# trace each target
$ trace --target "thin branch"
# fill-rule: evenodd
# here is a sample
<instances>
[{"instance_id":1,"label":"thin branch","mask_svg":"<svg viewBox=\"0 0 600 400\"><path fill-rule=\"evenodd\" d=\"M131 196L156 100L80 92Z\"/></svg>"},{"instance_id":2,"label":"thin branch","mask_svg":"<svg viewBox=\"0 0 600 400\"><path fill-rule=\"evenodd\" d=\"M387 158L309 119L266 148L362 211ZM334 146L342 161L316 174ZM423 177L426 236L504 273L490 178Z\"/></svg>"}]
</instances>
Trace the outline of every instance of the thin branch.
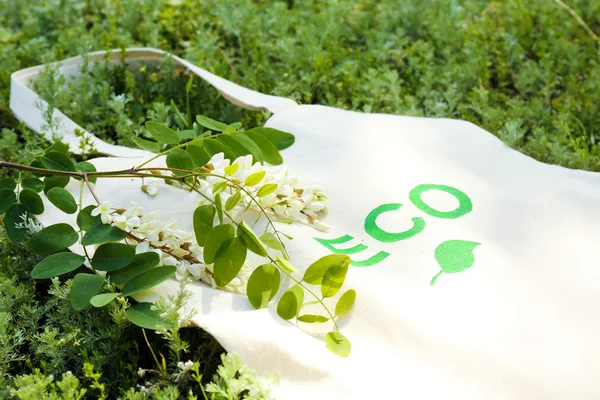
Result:
<instances>
[{"instance_id":1,"label":"thin branch","mask_svg":"<svg viewBox=\"0 0 600 400\"><path fill-rule=\"evenodd\" d=\"M578 22L580 26L582 26L593 39L600 44L600 37L594 33L594 32L578 14L570 7L561 0L553 0L556 4L571 14L572 17Z\"/></svg>"}]
</instances>

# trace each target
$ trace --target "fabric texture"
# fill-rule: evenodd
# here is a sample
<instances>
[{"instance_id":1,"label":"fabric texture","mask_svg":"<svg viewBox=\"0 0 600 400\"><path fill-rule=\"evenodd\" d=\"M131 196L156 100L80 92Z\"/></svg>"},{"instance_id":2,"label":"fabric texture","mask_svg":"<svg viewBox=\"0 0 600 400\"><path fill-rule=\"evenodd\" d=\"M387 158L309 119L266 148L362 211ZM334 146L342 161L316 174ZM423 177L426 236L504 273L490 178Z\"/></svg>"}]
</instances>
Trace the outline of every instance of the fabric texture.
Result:
<instances>
[{"instance_id":1,"label":"fabric texture","mask_svg":"<svg viewBox=\"0 0 600 400\"><path fill-rule=\"evenodd\" d=\"M238 353L251 368L281 373L280 399L360 399L364 398L455 399L592 399L600 397L600 316L596 310L600 301L600 269L595 265L600 234L600 174L542 164L511 149L487 131L465 121L357 113L322 106L296 105L276 98L247 95L253 92L223 80L217 80L228 98L274 111L266 126L294 133L297 142L281 154L291 171L310 184L318 184L329 197L328 232L319 232L303 225L282 225L278 228L294 238L286 244L294 265L302 269L321 256L333 253L349 254L353 261L344 286L357 290L355 310L341 320L341 330L353 343L352 355L345 360L327 351L322 340L277 317L274 307L254 311L245 297L224 292L200 283L191 285L195 295L189 305L198 311L194 322L211 333L229 351ZM96 188L99 198L109 198L116 206L126 206L133 200L150 210L161 209L166 217L179 216L181 229L192 230L190 217L198 200L192 195L159 183L159 195L154 199L139 191L139 181L99 179ZM142 154L135 150L121 148L109 154L121 156L91 160L99 171L131 167ZM174 279L140 295L139 300L148 301L176 291L178 284ZM45 226L67 218L46 201L46 212L39 218ZM35 129L24 110L17 115ZM11 96L11 107L22 97L18 92ZM79 187L73 182L66 188L77 194ZM164 159L157 159L154 165L164 165Z\"/></svg>"}]
</instances>

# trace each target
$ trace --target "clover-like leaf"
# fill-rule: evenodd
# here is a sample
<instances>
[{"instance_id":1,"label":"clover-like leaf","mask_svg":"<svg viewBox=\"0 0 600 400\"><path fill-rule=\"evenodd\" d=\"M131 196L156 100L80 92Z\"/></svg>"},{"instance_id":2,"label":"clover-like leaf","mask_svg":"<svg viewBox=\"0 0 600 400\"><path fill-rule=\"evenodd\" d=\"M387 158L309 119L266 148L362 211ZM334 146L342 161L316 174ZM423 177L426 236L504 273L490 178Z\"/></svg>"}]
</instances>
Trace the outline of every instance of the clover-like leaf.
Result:
<instances>
[{"instance_id":1,"label":"clover-like leaf","mask_svg":"<svg viewBox=\"0 0 600 400\"><path fill-rule=\"evenodd\" d=\"M55 206L62 211L68 214L72 214L76 212L78 207L76 202L71 193L63 188L58 187L54 187L47 192L47 196L49 201Z\"/></svg>"},{"instance_id":2,"label":"clover-like leaf","mask_svg":"<svg viewBox=\"0 0 600 400\"><path fill-rule=\"evenodd\" d=\"M145 125L147 129L150 134L157 142L165 144L177 144L179 141L179 137L175 131L168 127L164 125L157 122L152 121L148 121Z\"/></svg>"},{"instance_id":3,"label":"clover-like leaf","mask_svg":"<svg viewBox=\"0 0 600 400\"><path fill-rule=\"evenodd\" d=\"M306 323L324 323L328 321L330 319L324 316L313 314L304 314L302 315L298 316L298 321Z\"/></svg>"},{"instance_id":4,"label":"clover-like leaf","mask_svg":"<svg viewBox=\"0 0 600 400\"><path fill-rule=\"evenodd\" d=\"M298 285L295 285L283 294L278 303L277 309L277 313L282 319L287 320L294 318L298 313L303 304L304 298L304 292L303 288Z\"/></svg>"},{"instance_id":5,"label":"clover-like leaf","mask_svg":"<svg viewBox=\"0 0 600 400\"><path fill-rule=\"evenodd\" d=\"M344 263L339 264L335 264L329 267L323 277L321 284L321 290L323 298L333 297L341 288L345 280L348 269L348 264Z\"/></svg>"},{"instance_id":6,"label":"clover-like leaf","mask_svg":"<svg viewBox=\"0 0 600 400\"><path fill-rule=\"evenodd\" d=\"M227 128L227 124L220 122L203 115L197 115L196 118L196 122L200 125L211 130L220 132L225 130Z\"/></svg>"},{"instance_id":7,"label":"clover-like leaf","mask_svg":"<svg viewBox=\"0 0 600 400\"><path fill-rule=\"evenodd\" d=\"M34 267L31 273L32 278L37 279L45 279L52 278L72 271L80 267L86 259L78 254L76 254L69 252L62 252L60 253L52 254L41 261Z\"/></svg>"},{"instance_id":8,"label":"clover-like leaf","mask_svg":"<svg viewBox=\"0 0 600 400\"><path fill-rule=\"evenodd\" d=\"M55 187L59 187L63 188L69 183L70 179L68 176L54 175L50 176L48 176L44 178L44 193L46 193L51 189Z\"/></svg>"},{"instance_id":9,"label":"clover-like leaf","mask_svg":"<svg viewBox=\"0 0 600 400\"><path fill-rule=\"evenodd\" d=\"M124 268L114 271L109 272L108 275L111 281L118 285L125 284L131 279L158 266L160 262L160 256L154 252L146 252L144 253L136 254L133 260Z\"/></svg>"},{"instance_id":10,"label":"clover-like leaf","mask_svg":"<svg viewBox=\"0 0 600 400\"><path fill-rule=\"evenodd\" d=\"M204 246L204 250L203 254L204 260L207 264L212 264L215 260L218 251L222 245L232 240L235 236L235 231L232 225L227 224L225 225L219 225L213 228L208 235Z\"/></svg>"},{"instance_id":11,"label":"clover-like leaf","mask_svg":"<svg viewBox=\"0 0 600 400\"><path fill-rule=\"evenodd\" d=\"M34 191L30 189L23 189L19 195L19 202L24 205L31 214L38 215L44 213L44 205L42 200L40 196Z\"/></svg>"},{"instance_id":12,"label":"clover-like leaf","mask_svg":"<svg viewBox=\"0 0 600 400\"><path fill-rule=\"evenodd\" d=\"M434 285L438 277L443 273L456 273L461 272L471 267L474 263L474 249L481 244L480 243L460 240L450 240L440 244L436 249L434 253L435 258L440 266L441 271L432 278L429 285Z\"/></svg>"},{"instance_id":13,"label":"clover-like leaf","mask_svg":"<svg viewBox=\"0 0 600 400\"><path fill-rule=\"evenodd\" d=\"M101 291L104 284L104 277L94 274L78 273L73 279L70 294L70 302L75 310L82 310L89 307L91 298L93 297Z\"/></svg>"},{"instance_id":14,"label":"clover-like leaf","mask_svg":"<svg viewBox=\"0 0 600 400\"><path fill-rule=\"evenodd\" d=\"M106 243L97 248L90 263L95 270L106 271L114 271L122 268L129 264L135 258L135 248L126 244L118 243Z\"/></svg>"},{"instance_id":15,"label":"clover-like leaf","mask_svg":"<svg viewBox=\"0 0 600 400\"><path fill-rule=\"evenodd\" d=\"M129 296L151 288L161 283L175 275L177 267L173 266L162 266L160 267L156 267L146 271L130 279L123 287L122 292L125 296Z\"/></svg>"},{"instance_id":16,"label":"clover-like leaf","mask_svg":"<svg viewBox=\"0 0 600 400\"><path fill-rule=\"evenodd\" d=\"M65 223L54 224L43 229L32 236L28 244L27 250L35 254L50 254L64 249L76 243L79 237L76 231L69 225Z\"/></svg>"},{"instance_id":17,"label":"clover-like leaf","mask_svg":"<svg viewBox=\"0 0 600 400\"><path fill-rule=\"evenodd\" d=\"M14 191L6 189L2 189L1 191L0 189L0 214L3 214L8 210L14 205L16 204L16 195Z\"/></svg>"},{"instance_id":18,"label":"clover-like leaf","mask_svg":"<svg viewBox=\"0 0 600 400\"><path fill-rule=\"evenodd\" d=\"M261 256L265 257L268 255L267 251L265 247L249 225L243 220L238 226L238 234L240 239L250 251Z\"/></svg>"},{"instance_id":19,"label":"clover-like leaf","mask_svg":"<svg viewBox=\"0 0 600 400\"><path fill-rule=\"evenodd\" d=\"M75 165L71 159L64 153L56 151L49 151L42 156L40 160L44 167L51 170L72 172L76 171Z\"/></svg>"},{"instance_id":20,"label":"clover-like leaf","mask_svg":"<svg viewBox=\"0 0 600 400\"><path fill-rule=\"evenodd\" d=\"M135 325L147 329L156 330L158 325L168 326L167 321L163 318L161 316L159 311L152 309L153 303L141 302L143 303L138 303L128 308L126 312L126 316L129 321Z\"/></svg>"},{"instance_id":21,"label":"clover-like leaf","mask_svg":"<svg viewBox=\"0 0 600 400\"><path fill-rule=\"evenodd\" d=\"M342 357L348 357L351 352L351 344L349 340L343 335L338 331L328 332L325 339L326 343L326 347L335 354Z\"/></svg>"},{"instance_id":22,"label":"clover-like leaf","mask_svg":"<svg viewBox=\"0 0 600 400\"><path fill-rule=\"evenodd\" d=\"M273 298L279 289L281 279L279 270L273 264L263 264L254 270L248 281L246 290L249 302L256 309L264 308Z\"/></svg>"},{"instance_id":23,"label":"clover-like leaf","mask_svg":"<svg viewBox=\"0 0 600 400\"><path fill-rule=\"evenodd\" d=\"M352 308L354 304L356 296L356 291L353 289L349 289L340 297L336 305L335 311L335 315L339 317L344 315L348 313Z\"/></svg>"},{"instance_id":24,"label":"clover-like leaf","mask_svg":"<svg viewBox=\"0 0 600 400\"><path fill-rule=\"evenodd\" d=\"M166 163L169 168L178 169L187 171L191 171L194 167L194 162L190 154L183 150L179 148L175 148L169 152L166 158ZM180 176L188 174L188 172L178 171L173 171L174 175Z\"/></svg>"},{"instance_id":25,"label":"clover-like leaf","mask_svg":"<svg viewBox=\"0 0 600 400\"><path fill-rule=\"evenodd\" d=\"M246 259L247 253L247 249L243 242L238 238L234 238L221 246L215 257L214 266L214 279L217 286L222 287L226 285L234 279L241 269Z\"/></svg>"},{"instance_id":26,"label":"clover-like leaf","mask_svg":"<svg viewBox=\"0 0 600 400\"><path fill-rule=\"evenodd\" d=\"M333 266L346 266L346 268L350 264L351 260L348 255L338 254L333 254L322 257L309 266L305 272L303 277L303 281L309 284L317 285L321 284L324 276L328 269Z\"/></svg>"},{"instance_id":27,"label":"clover-like leaf","mask_svg":"<svg viewBox=\"0 0 600 400\"><path fill-rule=\"evenodd\" d=\"M294 135L290 133L278 130L273 128L263 127L257 127L250 130L250 131L254 131L259 133L272 143L278 150L282 150L288 148L294 143L295 139Z\"/></svg>"},{"instance_id":28,"label":"clover-like leaf","mask_svg":"<svg viewBox=\"0 0 600 400\"><path fill-rule=\"evenodd\" d=\"M82 238L82 245L86 246L94 244L109 242L120 241L126 238L126 232L115 227L107 224L98 224L90 228Z\"/></svg>"},{"instance_id":29,"label":"clover-like leaf","mask_svg":"<svg viewBox=\"0 0 600 400\"><path fill-rule=\"evenodd\" d=\"M89 302L92 306L97 307L97 308L102 307L109 303L113 300L118 296L118 293L106 293L102 294L99 294L92 297Z\"/></svg>"},{"instance_id":30,"label":"clover-like leaf","mask_svg":"<svg viewBox=\"0 0 600 400\"><path fill-rule=\"evenodd\" d=\"M134 136L130 138L139 148L156 153L160 151L161 147L159 143L147 140L139 137Z\"/></svg>"},{"instance_id":31,"label":"clover-like leaf","mask_svg":"<svg viewBox=\"0 0 600 400\"><path fill-rule=\"evenodd\" d=\"M36 178L26 178L21 183L23 188L31 189L37 193L41 192L44 188L44 182Z\"/></svg>"}]
</instances>

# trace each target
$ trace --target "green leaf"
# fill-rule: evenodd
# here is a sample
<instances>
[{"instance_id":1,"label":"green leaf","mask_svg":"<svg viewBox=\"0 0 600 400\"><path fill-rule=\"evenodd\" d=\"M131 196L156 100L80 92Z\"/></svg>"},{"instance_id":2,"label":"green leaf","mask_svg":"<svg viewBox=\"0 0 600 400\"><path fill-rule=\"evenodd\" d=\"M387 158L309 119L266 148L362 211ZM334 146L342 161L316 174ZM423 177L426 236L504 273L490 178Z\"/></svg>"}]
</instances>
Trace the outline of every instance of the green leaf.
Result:
<instances>
[{"instance_id":1,"label":"green leaf","mask_svg":"<svg viewBox=\"0 0 600 400\"><path fill-rule=\"evenodd\" d=\"M22 181L22 187L25 188L32 190L37 193L41 192L44 188L44 182L36 178L27 178Z\"/></svg>"},{"instance_id":2,"label":"green leaf","mask_svg":"<svg viewBox=\"0 0 600 400\"><path fill-rule=\"evenodd\" d=\"M213 186L212 193L215 194L221 193L228 188L228 184L226 181L222 181L217 183Z\"/></svg>"},{"instance_id":3,"label":"green leaf","mask_svg":"<svg viewBox=\"0 0 600 400\"><path fill-rule=\"evenodd\" d=\"M219 249L223 244L227 243L235 237L235 231L233 226L229 224L224 225L219 225L213 228L209 233L205 243L204 248L203 256L205 263L212 264L215 260L215 258Z\"/></svg>"},{"instance_id":4,"label":"green leaf","mask_svg":"<svg viewBox=\"0 0 600 400\"><path fill-rule=\"evenodd\" d=\"M93 306L98 308L106 305L116 298L118 295L118 293L106 293L102 294L99 294L92 297L89 302Z\"/></svg>"},{"instance_id":5,"label":"green leaf","mask_svg":"<svg viewBox=\"0 0 600 400\"><path fill-rule=\"evenodd\" d=\"M115 227L107 224L100 224L94 226L88 230L82 239L82 245L86 246L94 244L109 242L114 242L123 240L127 236L126 232Z\"/></svg>"},{"instance_id":6,"label":"green leaf","mask_svg":"<svg viewBox=\"0 0 600 400\"><path fill-rule=\"evenodd\" d=\"M348 357L351 352L351 344L349 340L343 335L339 332L336 331L327 333L325 340L326 346L330 351L339 356L344 357Z\"/></svg>"},{"instance_id":7,"label":"green leaf","mask_svg":"<svg viewBox=\"0 0 600 400\"><path fill-rule=\"evenodd\" d=\"M191 91L193 84L194 75L190 75L190 79L189 77L187 84L186 82L186 86L185 90L187 94L188 93Z\"/></svg>"},{"instance_id":8,"label":"green leaf","mask_svg":"<svg viewBox=\"0 0 600 400\"><path fill-rule=\"evenodd\" d=\"M340 264L336 264L329 267L323 277L321 284L321 291L323 298L333 297L339 291L343 284L345 280L348 269L348 265L344 263Z\"/></svg>"},{"instance_id":9,"label":"green leaf","mask_svg":"<svg viewBox=\"0 0 600 400\"><path fill-rule=\"evenodd\" d=\"M211 157L219 153L224 153L224 158L229 160L233 160L237 157L232 150L224 144L215 138L208 138L203 141L203 147Z\"/></svg>"},{"instance_id":10,"label":"green leaf","mask_svg":"<svg viewBox=\"0 0 600 400\"><path fill-rule=\"evenodd\" d=\"M194 168L194 162L191 156L185 151L179 148L175 148L169 152L166 158L166 163L169 168L180 169L190 171ZM174 171L173 173L177 176L187 175L190 172L184 172Z\"/></svg>"},{"instance_id":11,"label":"green leaf","mask_svg":"<svg viewBox=\"0 0 600 400\"><path fill-rule=\"evenodd\" d=\"M189 139L195 139L197 135L196 136L196 131L195 131L191 129L189 130L184 130L177 132L181 141Z\"/></svg>"},{"instance_id":12,"label":"green leaf","mask_svg":"<svg viewBox=\"0 0 600 400\"><path fill-rule=\"evenodd\" d=\"M274 183L267 183L260 188L257 193L256 196L260 198L265 197L273 193L277 189L278 185Z\"/></svg>"},{"instance_id":13,"label":"green leaf","mask_svg":"<svg viewBox=\"0 0 600 400\"><path fill-rule=\"evenodd\" d=\"M93 205L89 205L82 209L78 214L76 220L78 226L84 231L90 230L93 226L101 224L101 215L91 216L91 212L97 207Z\"/></svg>"},{"instance_id":14,"label":"green leaf","mask_svg":"<svg viewBox=\"0 0 600 400\"><path fill-rule=\"evenodd\" d=\"M70 179L68 176L52 175L54 176L48 176L44 178L44 193L46 193L51 189L55 187L59 187L64 188L69 183Z\"/></svg>"},{"instance_id":15,"label":"green leaf","mask_svg":"<svg viewBox=\"0 0 600 400\"><path fill-rule=\"evenodd\" d=\"M193 217L193 223L194 231L197 241L199 245L204 247L208 236L213 227L214 223L214 219L216 212L216 208L212 205L202 205L197 208L194 212Z\"/></svg>"},{"instance_id":16,"label":"green leaf","mask_svg":"<svg viewBox=\"0 0 600 400\"><path fill-rule=\"evenodd\" d=\"M456 273L461 272L471 267L475 263L474 254L474 249L481 244L480 243L460 240L450 240L440 244L436 249L434 253L435 258L439 265L440 265L441 271L432 278L429 285L433 285L439 276L443 273Z\"/></svg>"},{"instance_id":17,"label":"green leaf","mask_svg":"<svg viewBox=\"0 0 600 400\"><path fill-rule=\"evenodd\" d=\"M75 166L72 160L65 154L61 152L55 151L45 152L45 155L40 158L40 160L47 169L59 171L75 172L76 170Z\"/></svg>"},{"instance_id":18,"label":"green leaf","mask_svg":"<svg viewBox=\"0 0 600 400\"><path fill-rule=\"evenodd\" d=\"M126 284L129 280L140 274L157 267L160 262L160 256L154 252L146 252L144 253L136 254L133 260L124 268L114 271L108 273L111 281L118 285Z\"/></svg>"},{"instance_id":19,"label":"green leaf","mask_svg":"<svg viewBox=\"0 0 600 400\"><path fill-rule=\"evenodd\" d=\"M45 279L52 278L72 271L80 267L86 259L78 254L76 254L69 252L62 252L48 256L35 266L31 273L32 278L37 279Z\"/></svg>"},{"instance_id":20,"label":"green leaf","mask_svg":"<svg viewBox=\"0 0 600 400\"><path fill-rule=\"evenodd\" d=\"M93 297L101 291L104 284L104 277L94 274L78 273L73 279L70 295L70 303L75 310L82 310L89 307L91 298Z\"/></svg>"},{"instance_id":21,"label":"green leaf","mask_svg":"<svg viewBox=\"0 0 600 400\"><path fill-rule=\"evenodd\" d=\"M247 155L252 153L241 143L233 138L228 134L222 134L217 136L217 140L221 142L230 149L234 153L236 158L238 157Z\"/></svg>"},{"instance_id":22,"label":"green leaf","mask_svg":"<svg viewBox=\"0 0 600 400\"><path fill-rule=\"evenodd\" d=\"M9 238L12 242L17 244L22 242L27 235L27 230L22 228L17 228L16 224L23 222L21 217L25 214L25 218L30 218L26 208L20 204L15 204L5 213L4 220L4 226L6 230L7 234Z\"/></svg>"},{"instance_id":23,"label":"green leaf","mask_svg":"<svg viewBox=\"0 0 600 400\"><path fill-rule=\"evenodd\" d=\"M7 190L14 191L16 188L16 181L10 178L2 178L4 179L0 179L0 190Z\"/></svg>"},{"instance_id":24,"label":"green leaf","mask_svg":"<svg viewBox=\"0 0 600 400\"><path fill-rule=\"evenodd\" d=\"M53 141L55 142L44 151L49 152L54 151L59 152L68 155L69 151L69 146L59 140L57 141Z\"/></svg>"},{"instance_id":25,"label":"green leaf","mask_svg":"<svg viewBox=\"0 0 600 400\"><path fill-rule=\"evenodd\" d=\"M256 235L250 226L243 220L238 226L238 235L240 239L248 249L254 253L264 257L268 256L268 252L260 240Z\"/></svg>"},{"instance_id":26,"label":"green leaf","mask_svg":"<svg viewBox=\"0 0 600 400\"><path fill-rule=\"evenodd\" d=\"M210 156L201 146L195 145L187 145L185 150L191 157L196 168L202 167L206 165L210 160Z\"/></svg>"},{"instance_id":27,"label":"green leaf","mask_svg":"<svg viewBox=\"0 0 600 400\"><path fill-rule=\"evenodd\" d=\"M51 203L62 211L68 214L72 214L76 212L78 208L77 204L71 193L63 188L55 187L48 191L47 195L48 199Z\"/></svg>"},{"instance_id":28,"label":"green leaf","mask_svg":"<svg viewBox=\"0 0 600 400\"><path fill-rule=\"evenodd\" d=\"M152 303L143 302L134 305L127 309L126 314L127 319L133 324L142 328L154 330L156 329L158 325L169 326L166 320L162 318L159 311L151 309Z\"/></svg>"},{"instance_id":29,"label":"green leaf","mask_svg":"<svg viewBox=\"0 0 600 400\"><path fill-rule=\"evenodd\" d=\"M157 122L152 121L148 121L145 125L147 130L150 134L157 142L165 144L177 144L179 141L179 137L175 131L164 125Z\"/></svg>"},{"instance_id":30,"label":"green leaf","mask_svg":"<svg viewBox=\"0 0 600 400\"><path fill-rule=\"evenodd\" d=\"M220 224L223 224L224 219L224 215L222 207L222 202L220 194L216 194L214 200L214 205L217 211L218 219L219 217Z\"/></svg>"},{"instance_id":31,"label":"green leaf","mask_svg":"<svg viewBox=\"0 0 600 400\"><path fill-rule=\"evenodd\" d=\"M248 176L245 180L244 184L247 186L254 186L261 182L264 177L265 177L266 173L266 171L259 171Z\"/></svg>"},{"instance_id":32,"label":"green leaf","mask_svg":"<svg viewBox=\"0 0 600 400\"><path fill-rule=\"evenodd\" d=\"M282 319L287 320L294 318L298 313L303 303L304 299L304 291L299 285L295 285L283 294L279 301L277 308L277 313Z\"/></svg>"},{"instance_id":33,"label":"green leaf","mask_svg":"<svg viewBox=\"0 0 600 400\"><path fill-rule=\"evenodd\" d=\"M280 242L274 234L270 232L265 232L260 238L262 243L263 243L269 247L276 250L283 251L284 249L281 242Z\"/></svg>"},{"instance_id":34,"label":"green leaf","mask_svg":"<svg viewBox=\"0 0 600 400\"><path fill-rule=\"evenodd\" d=\"M152 152L157 153L161 150L161 147L159 143L150 141L139 137L133 136L132 135L131 139L133 142L135 144L140 148L144 150Z\"/></svg>"},{"instance_id":35,"label":"green leaf","mask_svg":"<svg viewBox=\"0 0 600 400\"><path fill-rule=\"evenodd\" d=\"M240 191L238 191L228 198L225 204L225 210L228 211L232 210L239 202L241 198L241 194Z\"/></svg>"},{"instance_id":36,"label":"green leaf","mask_svg":"<svg viewBox=\"0 0 600 400\"><path fill-rule=\"evenodd\" d=\"M23 189L19 195L19 202L26 207L28 211L32 214L37 215L44 213L44 206L43 202L41 198L37 193L32 190L28 189Z\"/></svg>"},{"instance_id":37,"label":"green leaf","mask_svg":"<svg viewBox=\"0 0 600 400\"><path fill-rule=\"evenodd\" d=\"M176 273L177 267L173 266L163 266L159 267L155 267L132 278L124 285L122 292L125 296L129 296L151 288L172 277Z\"/></svg>"},{"instance_id":38,"label":"green leaf","mask_svg":"<svg viewBox=\"0 0 600 400\"><path fill-rule=\"evenodd\" d=\"M202 126L211 130L220 132L224 131L227 127L227 124L212 119L203 115L197 115L196 118L197 123Z\"/></svg>"},{"instance_id":39,"label":"green leaf","mask_svg":"<svg viewBox=\"0 0 600 400\"><path fill-rule=\"evenodd\" d=\"M37 156L43 153L44 151L43 149L36 145L32 144L26 144L25 148L25 152L26 151L30 154Z\"/></svg>"},{"instance_id":40,"label":"green leaf","mask_svg":"<svg viewBox=\"0 0 600 400\"><path fill-rule=\"evenodd\" d=\"M352 308L354 304L356 296L356 291L353 289L349 289L340 297L336 305L335 311L335 315L339 317L344 315L348 313Z\"/></svg>"},{"instance_id":41,"label":"green leaf","mask_svg":"<svg viewBox=\"0 0 600 400\"><path fill-rule=\"evenodd\" d=\"M283 160L279 152L275 146L268 140L262 135L255 131L251 130L246 132L246 133L258 146L261 150L263 157L264 162L266 162L272 165L279 165L283 163Z\"/></svg>"},{"instance_id":42,"label":"green leaf","mask_svg":"<svg viewBox=\"0 0 600 400\"><path fill-rule=\"evenodd\" d=\"M350 264L351 260L348 255L336 254L332 254L323 257L316 261L308 267L303 276L303 281L309 284L316 285L321 284L323 278L328 269L333 266L346 266L346 267Z\"/></svg>"},{"instance_id":43,"label":"green leaf","mask_svg":"<svg viewBox=\"0 0 600 400\"><path fill-rule=\"evenodd\" d=\"M283 150L289 147L294 143L295 139L294 135L290 133L278 130L273 128L262 127L258 127L250 130L248 132L252 131L257 132L264 136L268 140L279 150Z\"/></svg>"},{"instance_id":44,"label":"green leaf","mask_svg":"<svg viewBox=\"0 0 600 400\"><path fill-rule=\"evenodd\" d=\"M311 314L305 314L298 317L298 321L306 323L324 323L330 320L329 319L329 318L319 315Z\"/></svg>"},{"instance_id":45,"label":"green leaf","mask_svg":"<svg viewBox=\"0 0 600 400\"><path fill-rule=\"evenodd\" d=\"M0 191L0 214L4 214L7 211L15 204L16 204L16 194L13 190L3 189L1 190Z\"/></svg>"},{"instance_id":46,"label":"green leaf","mask_svg":"<svg viewBox=\"0 0 600 400\"><path fill-rule=\"evenodd\" d=\"M27 250L35 254L50 254L64 249L76 243L79 237L76 231L69 225L65 223L59 223L46 227L32 236L27 246Z\"/></svg>"},{"instance_id":47,"label":"green leaf","mask_svg":"<svg viewBox=\"0 0 600 400\"><path fill-rule=\"evenodd\" d=\"M257 309L264 308L273 298L279 289L280 283L280 271L272 264L263 264L253 271L248 281L246 290L249 301L254 308Z\"/></svg>"},{"instance_id":48,"label":"green leaf","mask_svg":"<svg viewBox=\"0 0 600 400\"><path fill-rule=\"evenodd\" d=\"M96 172L96 169L94 165L88 162L82 161L84 162L79 162L75 164L77 171L82 172ZM90 182L95 183L96 183L97 178L90 177L88 178Z\"/></svg>"},{"instance_id":49,"label":"green leaf","mask_svg":"<svg viewBox=\"0 0 600 400\"><path fill-rule=\"evenodd\" d=\"M91 261L92 267L97 270L104 271L113 271L118 270L128 265L135 257L135 248L129 245L120 243L106 243L98 247L95 252Z\"/></svg>"},{"instance_id":50,"label":"green leaf","mask_svg":"<svg viewBox=\"0 0 600 400\"><path fill-rule=\"evenodd\" d=\"M241 269L246 259L247 251L246 247L237 237L222 246L218 251L215 257L214 268L214 276L215 282L218 287L223 287L233 280L237 275Z\"/></svg>"},{"instance_id":51,"label":"green leaf","mask_svg":"<svg viewBox=\"0 0 600 400\"><path fill-rule=\"evenodd\" d=\"M294 273L298 272L298 271L290 262L283 258L278 254L276 257L278 262L279 266L285 270L290 273Z\"/></svg>"},{"instance_id":52,"label":"green leaf","mask_svg":"<svg viewBox=\"0 0 600 400\"><path fill-rule=\"evenodd\" d=\"M260 162L264 162L263 154L259 146L249 137L245 133L239 132L232 132L229 136L238 142L251 152L249 153L252 154L255 161Z\"/></svg>"}]
</instances>

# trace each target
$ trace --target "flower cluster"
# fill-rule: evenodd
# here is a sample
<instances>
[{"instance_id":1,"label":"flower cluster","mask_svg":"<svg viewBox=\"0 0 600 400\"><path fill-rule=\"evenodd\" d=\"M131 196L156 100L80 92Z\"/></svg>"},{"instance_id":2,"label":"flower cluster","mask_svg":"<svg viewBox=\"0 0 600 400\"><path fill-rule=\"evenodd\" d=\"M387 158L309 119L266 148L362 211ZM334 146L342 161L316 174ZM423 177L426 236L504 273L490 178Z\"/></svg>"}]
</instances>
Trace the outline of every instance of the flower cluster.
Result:
<instances>
[{"instance_id":1,"label":"flower cluster","mask_svg":"<svg viewBox=\"0 0 600 400\"><path fill-rule=\"evenodd\" d=\"M228 188L220 193L221 199L224 202L241 188L241 200L237 209L241 211L248 209L258 211L262 209L271 211L277 219L305 224L320 230L327 230L328 226L319 220L319 216L328 212L328 199L319 186L308 186L304 188L300 185L297 177L289 174L286 166L271 167L252 162L252 155L239 157L232 163L224 157L223 152L214 155L206 166L209 171L205 180L200 180L200 190L205 198L201 203L208 203L214 200L215 192L215 185L226 183ZM245 181L252 176L260 177L259 181L249 186Z\"/></svg>"},{"instance_id":2,"label":"flower cluster","mask_svg":"<svg viewBox=\"0 0 600 400\"><path fill-rule=\"evenodd\" d=\"M164 222L159 219L160 211L154 211L144 214L144 209L135 203L131 202L131 207L127 209L112 208L110 202L105 201L92 211L92 216L100 215L102 222L106 224L110 224L128 233L127 243L136 246L136 253L155 252L161 257L160 265L177 267L176 278L181 281L185 276L189 276L193 279L205 282L215 288L216 284L213 278L213 265L204 263L203 258L203 248L198 245L194 233L175 228L178 220L174 219ZM238 276L222 289L236 293L245 293L245 288L250 272L248 266L244 265Z\"/></svg>"}]
</instances>

